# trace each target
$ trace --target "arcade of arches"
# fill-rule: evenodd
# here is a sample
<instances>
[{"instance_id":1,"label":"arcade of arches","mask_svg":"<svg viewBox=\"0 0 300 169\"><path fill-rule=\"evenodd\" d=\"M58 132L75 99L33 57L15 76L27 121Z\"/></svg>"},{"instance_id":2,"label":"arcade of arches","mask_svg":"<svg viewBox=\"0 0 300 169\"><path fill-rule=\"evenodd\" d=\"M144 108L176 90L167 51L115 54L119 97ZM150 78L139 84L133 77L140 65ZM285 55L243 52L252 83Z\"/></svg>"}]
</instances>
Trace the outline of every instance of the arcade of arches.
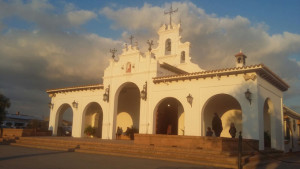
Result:
<instances>
[{"instance_id":1,"label":"arcade of arches","mask_svg":"<svg viewBox=\"0 0 300 169\"><path fill-rule=\"evenodd\" d=\"M230 137L229 131L230 123L234 122L237 131L242 131L242 115L241 106L235 98L226 94L219 94L210 98L206 103L203 112L203 135L205 135L206 129L212 125L211 123L215 112L219 115L222 121L223 129L220 137ZM162 100L157 106L155 116L155 134L184 135L184 109L181 103L176 98L169 97ZM137 86L133 83L126 83L121 88L118 97L118 104L115 128L120 127L122 128L123 132L132 127L138 130L139 128L140 106L140 92ZM102 138L103 114L101 106L97 102L92 102L86 106L83 115L83 121L82 136L84 136L84 129L90 125L96 129L95 137ZM270 123L270 115L272 104L269 99L265 101L264 111L265 131L270 131L271 128ZM72 108L67 104L63 104L59 110L58 116L59 128L63 126L63 115L66 110ZM62 135L60 130L58 130L57 135Z\"/></svg>"}]
</instances>

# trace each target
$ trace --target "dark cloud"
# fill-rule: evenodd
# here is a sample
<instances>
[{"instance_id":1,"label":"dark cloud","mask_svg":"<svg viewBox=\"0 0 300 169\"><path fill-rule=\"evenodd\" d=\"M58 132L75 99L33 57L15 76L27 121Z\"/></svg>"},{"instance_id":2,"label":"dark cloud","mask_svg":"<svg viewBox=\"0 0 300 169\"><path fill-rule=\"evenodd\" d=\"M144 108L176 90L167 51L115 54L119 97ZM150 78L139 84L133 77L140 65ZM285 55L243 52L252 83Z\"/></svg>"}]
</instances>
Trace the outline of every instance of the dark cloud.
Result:
<instances>
[{"instance_id":1,"label":"dark cloud","mask_svg":"<svg viewBox=\"0 0 300 169\"><path fill-rule=\"evenodd\" d=\"M26 114L40 116L49 114L47 105L49 99L46 93L46 89L89 84L101 83L101 78L103 74L103 70L108 64L107 55L110 47L120 45L120 41L115 41L111 39L99 37L98 35L87 33L77 33L76 28L97 16L94 12L85 10L77 10L70 8L62 13L57 14L54 7L46 1L16 1L8 2L0 1L0 25L7 31L2 31L0 35L0 80L0 91L11 99L12 105L8 112L12 113L19 111ZM20 18L33 25L33 29L17 29L6 26L3 20L12 16Z\"/></svg>"}]
</instances>

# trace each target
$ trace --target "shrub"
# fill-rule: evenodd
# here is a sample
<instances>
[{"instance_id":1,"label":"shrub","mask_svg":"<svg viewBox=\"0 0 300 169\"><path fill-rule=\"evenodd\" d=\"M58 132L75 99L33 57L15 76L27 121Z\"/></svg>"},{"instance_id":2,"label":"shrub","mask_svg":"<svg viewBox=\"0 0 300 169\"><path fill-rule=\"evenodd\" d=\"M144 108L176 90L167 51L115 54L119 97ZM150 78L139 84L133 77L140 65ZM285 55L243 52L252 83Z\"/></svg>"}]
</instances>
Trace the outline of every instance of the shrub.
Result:
<instances>
[{"instance_id":1,"label":"shrub","mask_svg":"<svg viewBox=\"0 0 300 169\"><path fill-rule=\"evenodd\" d=\"M96 131L95 127L92 127L90 124L89 126L85 128L84 133L89 136L91 136L95 135Z\"/></svg>"}]
</instances>

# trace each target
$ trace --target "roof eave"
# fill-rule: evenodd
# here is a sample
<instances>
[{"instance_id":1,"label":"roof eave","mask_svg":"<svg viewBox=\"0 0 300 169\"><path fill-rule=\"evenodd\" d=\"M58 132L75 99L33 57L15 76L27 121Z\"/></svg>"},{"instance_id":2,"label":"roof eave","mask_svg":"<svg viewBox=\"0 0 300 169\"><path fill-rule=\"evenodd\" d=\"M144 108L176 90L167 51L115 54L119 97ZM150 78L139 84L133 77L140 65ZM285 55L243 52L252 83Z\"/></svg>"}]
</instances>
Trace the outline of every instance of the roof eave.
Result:
<instances>
[{"instance_id":1,"label":"roof eave","mask_svg":"<svg viewBox=\"0 0 300 169\"><path fill-rule=\"evenodd\" d=\"M91 85L79 86L69 87L63 88L53 89L49 89L45 91L49 94L57 93L66 92L73 91L88 90L103 89L103 84L97 84L95 85Z\"/></svg>"}]
</instances>

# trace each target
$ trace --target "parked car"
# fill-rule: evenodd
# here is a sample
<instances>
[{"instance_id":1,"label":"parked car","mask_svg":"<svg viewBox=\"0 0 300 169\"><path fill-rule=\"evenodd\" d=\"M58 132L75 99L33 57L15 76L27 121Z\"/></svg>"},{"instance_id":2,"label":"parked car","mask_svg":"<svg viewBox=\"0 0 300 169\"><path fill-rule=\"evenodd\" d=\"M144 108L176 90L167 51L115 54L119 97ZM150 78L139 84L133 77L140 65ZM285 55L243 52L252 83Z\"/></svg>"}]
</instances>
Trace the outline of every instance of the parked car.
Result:
<instances>
[{"instance_id":1,"label":"parked car","mask_svg":"<svg viewBox=\"0 0 300 169\"><path fill-rule=\"evenodd\" d=\"M62 128L62 132L63 136L71 136L72 134L72 126L63 126Z\"/></svg>"}]
</instances>

